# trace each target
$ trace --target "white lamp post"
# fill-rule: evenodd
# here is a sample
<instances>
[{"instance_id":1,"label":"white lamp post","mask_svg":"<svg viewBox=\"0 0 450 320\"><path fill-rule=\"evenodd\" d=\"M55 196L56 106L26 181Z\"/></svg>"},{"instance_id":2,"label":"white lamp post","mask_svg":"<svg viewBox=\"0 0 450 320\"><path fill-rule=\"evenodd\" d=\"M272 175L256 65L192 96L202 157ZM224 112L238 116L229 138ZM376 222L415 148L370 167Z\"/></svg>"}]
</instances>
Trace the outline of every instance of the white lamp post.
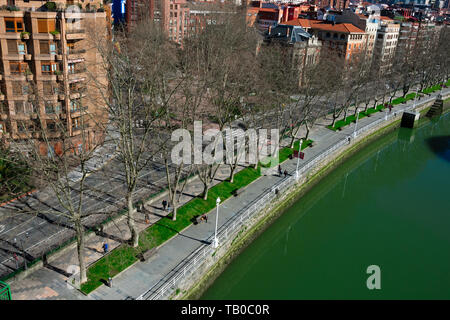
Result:
<instances>
[{"instance_id":1,"label":"white lamp post","mask_svg":"<svg viewBox=\"0 0 450 320\"><path fill-rule=\"evenodd\" d=\"M297 157L296 174L296 179L298 182L299 178L299 163L301 148L303 141L303 139L300 139L299 145L299 149Z\"/></svg>"},{"instance_id":2,"label":"white lamp post","mask_svg":"<svg viewBox=\"0 0 450 320\"><path fill-rule=\"evenodd\" d=\"M359 108L357 108L356 121L353 134L353 137L356 138L356 134L357 126L359 115Z\"/></svg>"},{"instance_id":3,"label":"white lamp post","mask_svg":"<svg viewBox=\"0 0 450 320\"><path fill-rule=\"evenodd\" d=\"M213 242L213 248L217 248L219 244L218 242L217 233L218 222L219 212L219 205L221 200L219 196L216 200L216 215L215 230L215 234Z\"/></svg>"}]
</instances>

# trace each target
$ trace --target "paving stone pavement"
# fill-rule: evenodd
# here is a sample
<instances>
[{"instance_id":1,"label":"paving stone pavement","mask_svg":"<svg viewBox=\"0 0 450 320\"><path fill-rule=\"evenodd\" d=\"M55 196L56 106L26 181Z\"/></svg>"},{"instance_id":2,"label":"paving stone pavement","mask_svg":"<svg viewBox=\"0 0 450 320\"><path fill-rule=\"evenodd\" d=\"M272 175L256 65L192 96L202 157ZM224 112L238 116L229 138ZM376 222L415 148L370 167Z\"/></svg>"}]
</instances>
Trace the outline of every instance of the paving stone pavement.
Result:
<instances>
[{"instance_id":1,"label":"paving stone pavement","mask_svg":"<svg viewBox=\"0 0 450 320\"><path fill-rule=\"evenodd\" d=\"M61 299L125 299L131 297L135 298L154 285L171 270L200 246L205 245L205 240L213 234L215 223L213 211L209 212L211 217L208 222L191 226L174 237L160 248L156 254L146 261L137 263L113 279L113 288L102 286L87 296L67 285L67 272L71 265L77 265L77 258L75 249L68 251L47 267L38 270L22 280L14 282L11 286L13 298L17 300L28 299L56 300ZM220 207L219 226L232 217L244 206L261 196L265 191L282 178L275 175L267 175L250 184L241 195L227 199ZM315 147L305 150L305 158L300 164L305 165L308 161L342 139L352 134L354 129L354 124L348 126L339 132L334 132L324 127L330 123L330 117L319 120L315 127L310 130L310 138L315 141ZM124 219L106 228L101 235L97 235L89 239L86 244L86 263L90 264L102 257L102 244L107 241L111 249L117 247L121 241L129 238L129 232ZM162 209L162 200L166 197L154 202L145 203L145 209L143 213L137 213L136 225L139 231L149 226L145 221L144 213L148 213L151 225L168 213ZM202 192L202 183L198 178L187 183L179 204L185 203ZM358 128L384 117L384 112L378 112L369 117L361 118L358 123ZM219 170L214 185L227 178L229 174L229 167L224 167ZM296 167L296 158L282 164L283 170L287 169L290 174L294 174ZM244 168L239 166L238 171ZM305 134L301 131L299 135Z\"/></svg>"}]
</instances>

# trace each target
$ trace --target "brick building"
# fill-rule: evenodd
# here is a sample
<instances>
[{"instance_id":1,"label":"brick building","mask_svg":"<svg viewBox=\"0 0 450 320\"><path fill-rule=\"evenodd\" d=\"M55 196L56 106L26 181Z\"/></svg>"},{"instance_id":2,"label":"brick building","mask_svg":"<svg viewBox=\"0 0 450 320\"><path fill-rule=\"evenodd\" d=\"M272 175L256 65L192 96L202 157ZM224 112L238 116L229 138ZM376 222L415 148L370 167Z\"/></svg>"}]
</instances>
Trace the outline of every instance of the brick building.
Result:
<instances>
[{"instance_id":1,"label":"brick building","mask_svg":"<svg viewBox=\"0 0 450 320\"><path fill-rule=\"evenodd\" d=\"M320 20L297 19L284 23L288 25L296 25L300 26L308 32L316 37L323 42L323 47L330 49L335 50L340 57L345 58L346 61L350 61L353 55L360 53L364 50L366 42L366 33L357 27L349 23L342 23L338 24Z\"/></svg>"},{"instance_id":2,"label":"brick building","mask_svg":"<svg viewBox=\"0 0 450 320\"><path fill-rule=\"evenodd\" d=\"M104 11L97 12L94 6L100 7L101 2L98 0L87 5L82 4L81 13L71 13L63 9L74 2L56 1L59 10L48 9L45 5L47 1L15 1L15 9L12 11L4 9L8 1L0 0L0 49L1 55L0 92L0 139L6 144L18 145L31 139L38 142L44 129L52 140L52 150L46 150L43 143L41 153L52 152L60 153L63 147L60 140L63 134L59 126L64 125L64 138L69 137L71 144L77 148L85 147L103 141L103 132L91 119L106 119L105 110L99 110L100 92L93 86L88 84L88 74L96 74L98 83L107 86L105 74L99 67L100 58L97 50L87 43L87 30L95 30L96 35L107 39L107 19ZM81 127L83 122L83 128L88 128L88 139L81 139Z\"/></svg>"}]
</instances>

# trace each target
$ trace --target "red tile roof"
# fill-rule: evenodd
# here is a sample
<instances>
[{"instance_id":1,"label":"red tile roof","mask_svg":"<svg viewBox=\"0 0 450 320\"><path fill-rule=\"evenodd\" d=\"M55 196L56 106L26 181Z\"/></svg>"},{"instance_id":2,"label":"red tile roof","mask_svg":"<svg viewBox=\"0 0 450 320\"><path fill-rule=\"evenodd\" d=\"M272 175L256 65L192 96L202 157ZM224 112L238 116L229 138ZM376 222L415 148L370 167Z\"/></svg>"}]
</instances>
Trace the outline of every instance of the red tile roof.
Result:
<instances>
[{"instance_id":1,"label":"red tile roof","mask_svg":"<svg viewBox=\"0 0 450 320\"><path fill-rule=\"evenodd\" d=\"M284 24L289 25L300 26L305 29L318 29L328 31L332 31L344 33L365 33L364 31L349 23L339 23L337 24L327 23L321 20L298 19L294 19L284 23Z\"/></svg>"}]
</instances>

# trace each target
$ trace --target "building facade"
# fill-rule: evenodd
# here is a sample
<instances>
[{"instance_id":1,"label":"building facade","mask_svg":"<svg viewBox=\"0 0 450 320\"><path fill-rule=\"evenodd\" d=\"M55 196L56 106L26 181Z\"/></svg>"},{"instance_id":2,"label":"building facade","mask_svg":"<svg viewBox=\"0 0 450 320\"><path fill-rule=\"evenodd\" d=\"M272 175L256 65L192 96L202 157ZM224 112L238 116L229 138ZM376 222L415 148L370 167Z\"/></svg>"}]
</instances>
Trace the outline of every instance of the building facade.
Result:
<instances>
[{"instance_id":1,"label":"building facade","mask_svg":"<svg viewBox=\"0 0 450 320\"><path fill-rule=\"evenodd\" d=\"M386 17L380 16L380 24L377 33L374 52L372 65L374 70L378 70L381 74L386 72L390 70L394 62L395 52L396 50L400 32L400 24L395 22L391 19Z\"/></svg>"},{"instance_id":2,"label":"building facade","mask_svg":"<svg viewBox=\"0 0 450 320\"><path fill-rule=\"evenodd\" d=\"M104 11L97 12L93 4L100 8L101 1L91 2L88 6L83 5L80 13L63 9L74 2L57 1L59 10L45 8L46 1L15 1L16 6L14 11L0 9L0 49L1 53L0 96L0 139L7 145L25 143L31 139L38 142L42 137L42 132L46 132L47 138L51 138L51 150L46 150L45 144L41 144L41 153L51 152L60 153L63 148L61 141L63 135L61 123L64 129L64 139L69 138L71 144L78 148L88 147L101 142L103 138L103 131L92 119L106 119L105 111L99 109L99 101L101 94L94 85L88 85L88 74L97 75L98 84L107 87L105 72L100 67L100 58L97 50L88 44L87 30L95 30L96 34L107 39L107 19ZM82 127L89 135L88 139L81 139ZM5 6L8 1L2 0L0 4Z\"/></svg>"},{"instance_id":3,"label":"building facade","mask_svg":"<svg viewBox=\"0 0 450 320\"><path fill-rule=\"evenodd\" d=\"M345 59L345 61L350 62L353 57L363 52L366 42L366 33L362 30L350 23L335 23L319 20L297 19L284 23L290 25L296 25L300 26L312 35L316 37L323 42L323 48L335 51L338 56Z\"/></svg>"}]
</instances>

